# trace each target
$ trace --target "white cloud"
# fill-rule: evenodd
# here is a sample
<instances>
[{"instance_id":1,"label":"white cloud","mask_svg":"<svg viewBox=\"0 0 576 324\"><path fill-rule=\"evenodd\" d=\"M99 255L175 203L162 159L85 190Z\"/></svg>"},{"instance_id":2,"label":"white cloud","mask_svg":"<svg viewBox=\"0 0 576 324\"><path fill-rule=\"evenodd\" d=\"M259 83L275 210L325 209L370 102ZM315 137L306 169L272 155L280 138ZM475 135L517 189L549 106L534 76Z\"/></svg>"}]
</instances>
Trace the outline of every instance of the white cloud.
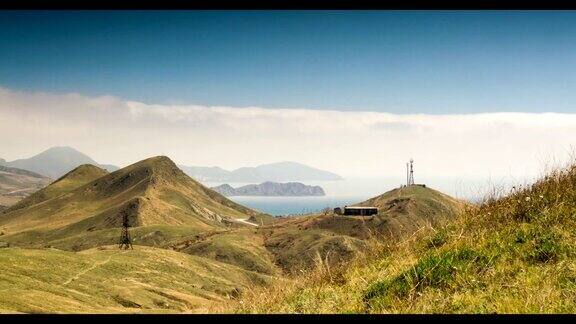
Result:
<instances>
[{"instance_id":1,"label":"white cloud","mask_svg":"<svg viewBox=\"0 0 576 324\"><path fill-rule=\"evenodd\" d=\"M538 113L495 113L460 115L429 115L425 114L403 115L374 112L357 112L323 111L307 109L271 109L256 107L209 107L194 105L156 105L124 100L112 97L88 97L77 94L57 94L21 92L0 88L0 156L8 160L30 156L53 145L68 145L88 154L101 163L111 163L123 166L152 155L168 155L178 163L190 165L217 165L228 169L286 160L297 161L348 176L404 176L404 162L411 157L415 158L419 177L428 178L448 176L466 179L479 179L512 176L518 180L538 175L544 164L553 158L565 159L576 139L576 114Z\"/></svg>"}]
</instances>

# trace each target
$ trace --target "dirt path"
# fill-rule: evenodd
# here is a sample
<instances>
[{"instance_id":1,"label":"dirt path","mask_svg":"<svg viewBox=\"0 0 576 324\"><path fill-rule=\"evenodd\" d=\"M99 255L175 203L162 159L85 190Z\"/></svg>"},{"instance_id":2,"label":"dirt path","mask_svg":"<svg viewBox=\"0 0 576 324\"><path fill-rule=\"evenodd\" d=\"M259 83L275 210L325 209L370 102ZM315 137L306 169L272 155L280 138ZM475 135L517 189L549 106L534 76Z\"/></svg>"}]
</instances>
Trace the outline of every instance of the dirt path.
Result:
<instances>
[{"instance_id":1,"label":"dirt path","mask_svg":"<svg viewBox=\"0 0 576 324\"><path fill-rule=\"evenodd\" d=\"M252 223L247 220L250 218L245 218L247 219L236 219L236 221L241 222L241 223L253 226L258 227L259 225Z\"/></svg>"},{"instance_id":2,"label":"dirt path","mask_svg":"<svg viewBox=\"0 0 576 324\"><path fill-rule=\"evenodd\" d=\"M73 281L79 279L80 277L88 272L93 270L100 266L101 266L109 262L113 256L117 255L121 253L125 253L128 251L124 251L122 252L118 252L111 255L104 261L102 262L96 262L90 267L86 269L81 271L74 276L70 278L65 282L61 285L67 285Z\"/></svg>"},{"instance_id":3,"label":"dirt path","mask_svg":"<svg viewBox=\"0 0 576 324\"><path fill-rule=\"evenodd\" d=\"M11 191L6 193L4 193L4 195L8 195L20 192L29 191L34 189L32 188L23 188L25 189L20 189Z\"/></svg>"}]
</instances>

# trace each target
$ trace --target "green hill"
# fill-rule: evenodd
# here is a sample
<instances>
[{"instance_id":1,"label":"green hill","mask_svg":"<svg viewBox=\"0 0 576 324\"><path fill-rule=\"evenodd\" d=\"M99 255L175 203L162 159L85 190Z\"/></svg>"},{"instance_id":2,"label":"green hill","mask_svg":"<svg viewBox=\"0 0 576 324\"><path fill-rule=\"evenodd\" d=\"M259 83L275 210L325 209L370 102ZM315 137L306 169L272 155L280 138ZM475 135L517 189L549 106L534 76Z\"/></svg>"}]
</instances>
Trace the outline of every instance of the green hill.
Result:
<instances>
[{"instance_id":1,"label":"green hill","mask_svg":"<svg viewBox=\"0 0 576 324\"><path fill-rule=\"evenodd\" d=\"M15 208L9 209L0 214L0 226L5 234L2 240L17 246L36 247L50 246L54 245L61 249L76 250L115 243L124 213L128 215L131 226L135 227L136 236L161 236L165 242L173 235L180 238L184 229L190 236L202 231L228 228L239 225L235 219L247 219L251 217L267 217L233 202L193 180L176 167L174 163L166 157L153 157L108 174L91 167L79 167L46 188L35 196L24 200Z\"/></svg>"},{"instance_id":2,"label":"green hill","mask_svg":"<svg viewBox=\"0 0 576 324\"><path fill-rule=\"evenodd\" d=\"M366 253L349 264L341 267L323 267L305 277L267 289L257 289L246 296L242 302L224 308L223 311L248 312L351 313L574 313L576 309L576 257L574 253L576 245L576 217L576 165L563 170L554 172L529 187L515 189L506 196L488 198L478 206L469 206L446 227L420 232L399 242L382 242L372 241Z\"/></svg>"}]
</instances>

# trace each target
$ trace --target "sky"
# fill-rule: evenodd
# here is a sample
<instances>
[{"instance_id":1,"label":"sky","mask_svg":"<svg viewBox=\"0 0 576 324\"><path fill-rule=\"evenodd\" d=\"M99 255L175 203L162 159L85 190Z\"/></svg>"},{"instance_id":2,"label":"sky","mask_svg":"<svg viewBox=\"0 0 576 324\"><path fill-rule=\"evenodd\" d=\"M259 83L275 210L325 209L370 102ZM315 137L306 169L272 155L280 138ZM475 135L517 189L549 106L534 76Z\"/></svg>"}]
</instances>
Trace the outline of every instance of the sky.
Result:
<instances>
[{"instance_id":1,"label":"sky","mask_svg":"<svg viewBox=\"0 0 576 324\"><path fill-rule=\"evenodd\" d=\"M0 85L13 89L59 92L76 92L88 95L112 95L127 99L153 103L290 108L432 114L493 112L497 111L572 112L576 94L573 89L576 84L576 11L117 11L83 12L74 11L0 12Z\"/></svg>"},{"instance_id":2,"label":"sky","mask_svg":"<svg viewBox=\"0 0 576 324\"><path fill-rule=\"evenodd\" d=\"M153 155L167 155L180 164L234 168L288 160L301 162L349 177L371 177L404 174L404 163L411 157L418 161L418 169L424 177L458 177L464 179L512 178L527 179L541 173L545 165L568 158L576 131L576 11L451 11L215 11L21 12L2 11L0 19L0 157L9 160L28 157L57 144L71 146L101 162L123 166Z\"/></svg>"}]
</instances>

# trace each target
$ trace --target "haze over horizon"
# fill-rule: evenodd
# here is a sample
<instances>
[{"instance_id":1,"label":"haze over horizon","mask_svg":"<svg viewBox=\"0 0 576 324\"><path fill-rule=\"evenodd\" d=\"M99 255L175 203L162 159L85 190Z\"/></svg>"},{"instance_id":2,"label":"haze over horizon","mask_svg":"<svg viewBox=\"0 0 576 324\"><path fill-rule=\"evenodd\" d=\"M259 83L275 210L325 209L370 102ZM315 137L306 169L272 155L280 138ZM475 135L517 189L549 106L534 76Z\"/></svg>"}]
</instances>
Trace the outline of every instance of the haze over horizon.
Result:
<instances>
[{"instance_id":1,"label":"haze over horizon","mask_svg":"<svg viewBox=\"0 0 576 324\"><path fill-rule=\"evenodd\" d=\"M53 146L72 146L99 162L124 166L154 155L167 155L180 165L217 166L227 169L291 160L352 178L403 177L406 160L415 158L419 179L450 178L466 181L502 179L524 182L542 174L545 167L568 161L576 127L576 96L571 88L576 82L572 54L576 49L576 12L402 12L283 11L277 12L67 12L0 12L0 71L0 157L9 160L29 157Z\"/></svg>"}]
</instances>

